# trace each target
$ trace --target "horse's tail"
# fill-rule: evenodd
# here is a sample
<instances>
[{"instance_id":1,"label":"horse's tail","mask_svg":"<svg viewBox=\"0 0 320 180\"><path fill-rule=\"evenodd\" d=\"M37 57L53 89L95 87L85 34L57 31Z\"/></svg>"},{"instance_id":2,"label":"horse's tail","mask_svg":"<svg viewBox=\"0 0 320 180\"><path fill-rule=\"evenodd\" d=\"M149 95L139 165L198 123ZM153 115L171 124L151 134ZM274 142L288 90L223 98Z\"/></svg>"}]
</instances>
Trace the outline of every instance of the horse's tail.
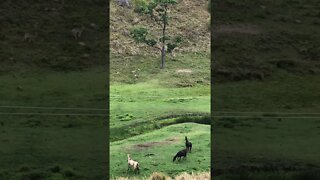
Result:
<instances>
[{"instance_id":1,"label":"horse's tail","mask_svg":"<svg viewBox=\"0 0 320 180\"><path fill-rule=\"evenodd\" d=\"M173 163L175 161L178 155L175 155L173 159Z\"/></svg>"}]
</instances>

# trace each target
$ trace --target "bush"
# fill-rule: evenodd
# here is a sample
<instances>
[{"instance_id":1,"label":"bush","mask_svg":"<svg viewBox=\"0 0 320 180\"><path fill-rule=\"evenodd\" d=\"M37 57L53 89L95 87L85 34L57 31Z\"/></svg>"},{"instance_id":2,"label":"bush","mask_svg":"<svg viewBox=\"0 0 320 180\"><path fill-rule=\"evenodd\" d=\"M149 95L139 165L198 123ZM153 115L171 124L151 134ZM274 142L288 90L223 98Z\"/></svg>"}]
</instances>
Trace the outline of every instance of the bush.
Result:
<instances>
[{"instance_id":1,"label":"bush","mask_svg":"<svg viewBox=\"0 0 320 180\"><path fill-rule=\"evenodd\" d=\"M76 176L76 173L69 169L70 170L65 170L63 173L64 177L68 177L68 178Z\"/></svg>"},{"instance_id":2,"label":"bush","mask_svg":"<svg viewBox=\"0 0 320 180\"><path fill-rule=\"evenodd\" d=\"M148 4L149 4L147 0L134 0L134 11L138 13L148 13L149 11Z\"/></svg>"},{"instance_id":3,"label":"bush","mask_svg":"<svg viewBox=\"0 0 320 180\"><path fill-rule=\"evenodd\" d=\"M191 122L202 124L211 125L211 116L181 116L183 117L178 117L175 121L176 123L180 123Z\"/></svg>"},{"instance_id":4,"label":"bush","mask_svg":"<svg viewBox=\"0 0 320 180\"><path fill-rule=\"evenodd\" d=\"M133 28L130 33L132 37L133 37L135 41L140 43L145 42L146 42L146 37L148 34L148 30L146 28L142 27L135 27L137 28Z\"/></svg>"}]
</instances>

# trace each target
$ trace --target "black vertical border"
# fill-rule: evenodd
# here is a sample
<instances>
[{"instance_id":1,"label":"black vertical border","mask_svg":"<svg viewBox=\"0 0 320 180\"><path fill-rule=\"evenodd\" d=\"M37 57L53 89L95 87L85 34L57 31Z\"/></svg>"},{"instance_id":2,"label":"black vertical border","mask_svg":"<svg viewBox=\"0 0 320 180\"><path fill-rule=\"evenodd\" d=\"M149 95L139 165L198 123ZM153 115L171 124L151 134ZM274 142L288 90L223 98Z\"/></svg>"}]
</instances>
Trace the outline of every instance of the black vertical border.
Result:
<instances>
[{"instance_id":1,"label":"black vertical border","mask_svg":"<svg viewBox=\"0 0 320 180\"><path fill-rule=\"evenodd\" d=\"M109 126L110 114L110 44L109 46L110 40L110 28L109 24L110 16L110 0L107 0L106 3L106 27L105 25L106 33L106 39L107 43L106 52L107 70L106 85L106 112L107 116L106 121L107 128L106 126L107 134L106 138L107 148L106 150L107 162L106 166L107 170L107 175L106 180L110 179L110 143L109 139L110 135L110 124Z\"/></svg>"}]
</instances>

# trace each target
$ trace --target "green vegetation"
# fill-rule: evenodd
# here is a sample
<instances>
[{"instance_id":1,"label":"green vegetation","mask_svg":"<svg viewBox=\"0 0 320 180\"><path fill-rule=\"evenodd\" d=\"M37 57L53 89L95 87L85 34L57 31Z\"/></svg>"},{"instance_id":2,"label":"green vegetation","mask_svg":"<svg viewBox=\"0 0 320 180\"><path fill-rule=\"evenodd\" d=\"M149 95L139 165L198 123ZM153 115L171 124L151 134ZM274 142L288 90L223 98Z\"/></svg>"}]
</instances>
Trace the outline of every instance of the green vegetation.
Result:
<instances>
[{"instance_id":1,"label":"green vegetation","mask_svg":"<svg viewBox=\"0 0 320 180\"><path fill-rule=\"evenodd\" d=\"M107 136L106 109L107 90L106 81L108 73L105 51L107 46L106 33L105 12L106 2L89 0L71 1L56 0L52 1L40 1L34 0L17 2L8 0L2 0L0 4L1 17L0 26L6 28L1 28L0 43L1 48L0 53L0 150L0 179L10 180L23 179L104 179L107 175L107 147L106 140ZM71 31L82 26L86 27L77 41ZM95 108L103 110L77 109L67 109L70 108ZM76 115L89 113L98 115Z\"/></svg>"},{"instance_id":2,"label":"green vegetation","mask_svg":"<svg viewBox=\"0 0 320 180\"><path fill-rule=\"evenodd\" d=\"M217 82L223 82L247 80L262 80L276 74L280 71L285 71L296 75L319 74L320 70L319 58L320 36L318 30L320 21L316 12L317 6L317 1L311 0L306 3L302 1L281 0L276 3L268 1L261 1L257 2L252 0L244 2L231 0L220 2L213 2L213 6L218 8L214 9L216 18L214 25L214 40L213 46L215 58L213 76ZM233 11L236 13L227 13Z\"/></svg>"},{"instance_id":3,"label":"green vegetation","mask_svg":"<svg viewBox=\"0 0 320 180\"><path fill-rule=\"evenodd\" d=\"M231 178L229 175L235 172L234 179L238 179L242 177L249 177L259 179L270 177L293 179L303 174L307 176L308 173L316 179L320 176L315 172L319 171L320 159L317 152L320 146L317 140L320 136L318 132L320 127L320 120L318 110L320 106L318 86L319 82L319 76L312 76L308 75L303 77L285 73L285 74L274 76L274 79L264 80L263 82L251 81L220 84L214 89L216 106L214 116L226 116L214 118L213 128L215 143L214 153L219 154L213 161L218 177L222 176L221 179L225 176ZM259 112L254 114L250 112Z\"/></svg>"},{"instance_id":4,"label":"green vegetation","mask_svg":"<svg viewBox=\"0 0 320 180\"><path fill-rule=\"evenodd\" d=\"M209 66L210 62L207 56L201 55L191 55L178 57L168 60L168 68L161 70L152 62L158 61L154 58L147 59L138 57L134 60L130 58L125 61L121 61L115 58L111 59L111 67L110 106L110 137L111 141L118 140L159 128L170 123L163 120L175 117L183 117L187 114L191 114L203 116L207 116L210 111L210 75ZM193 63L196 58L198 63Z\"/></svg>"},{"instance_id":5,"label":"green vegetation","mask_svg":"<svg viewBox=\"0 0 320 180\"><path fill-rule=\"evenodd\" d=\"M160 171L173 177L184 172L190 173L208 171L210 167L210 77L209 30L204 27L207 23L208 14L205 1L198 2L190 1L181 1L177 6L172 6L170 14L175 23L169 25L167 31L172 37L173 42L182 43L178 48L167 46L172 53L166 56L166 69L159 69L159 48L154 48L157 37L163 37L162 31L157 28L156 22L151 20L148 13L149 9L153 9L149 3L154 1L137 1L132 4L134 10L120 7L111 2L111 30L110 89L110 160L111 164L110 175L116 179L121 177L136 178L145 178L156 172ZM187 160L176 163L172 163L173 156L185 146L184 138L185 134L194 145L195 151L191 153ZM127 170L127 154L131 154L133 159L141 162L141 172L138 176ZM195 13L191 16L186 9L192 7ZM162 17L163 22L167 23L167 17ZM190 20L188 25L180 22ZM202 29L199 33L193 26ZM153 155L144 156L149 153Z\"/></svg>"},{"instance_id":6,"label":"green vegetation","mask_svg":"<svg viewBox=\"0 0 320 180\"><path fill-rule=\"evenodd\" d=\"M176 131L171 130L176 127L185 126L192 127L186 135L190 136L190 140L197 141L201 144L194 145L199 152L209 148L195 139L197 135L193 137L192 133L203 132L197 127L205 127L208 131L202 135L202 140L208 144L210 141L210 126L211 122L210 117L210 73L209 66L210 62L208 56L204 54L188 54L190 55L180 56L175 58L171 57L168 61L168 68L161 70L155 65L156 58L131 57L121 61L120 59L114 58L111 59L111 71L110 75L111 79L110 94L110 129L111 153L110 158L112 163L110 172L114 178L122 176L131 177L135 176L127 172L127 168L126 153L132 154L132 158L142 162L144 167L141 171L139 178L149 175L162 169L162 171L172 176L176 175L182 172L203 171L209 169L209 161L202 161L199 169L194 164L189 162L182 167L167 165L172 163L172 157L180 150L184 147L184 133L180 134L180 142L169 146L166 150L162 147L155 150L155 155L159 152L166 152L163 154L158 154L162 162L159 166L147 164L153 163L147 159L150 157L144 157L145 153L125 150L132 143L137 145L153 141L163 141L167 138L178 136ZM204 155L206 160L210 160L210 153ZM187 122L199 123L191 126ZM190 155L193 159L196 152ZM147 148L147 152L155 148ZM131 139L135 139L135 142L131 142ZM193 60L197 58L197 63Z\"/></svg>"},{"instance_id":7,"label":"green vegetation","mask_svg":"<svg viewBox=\"0 0 320 180\"><path fill-rule=\"evenodd\" d=\"M105 51L107 45L105 29L106 29L105 17L106 15L105 10L106 2L102 1L81 0L76 2L60 0L54 1L36 1L38 0L25 1L18 4L9 0L0 1L0 8L3 15L2 17L1 26L6 28L1 29L0 46L5 48L1 48L0 53L1 62L0 71L1 74L12 72L30 70L35 71L46 69L60 71L70 71L82 69L86 69L87 67L106 66ZM74 39L71 30L82 26L86 27L78 41ZM33 42L24 41L24 35L27 33L34 35L39 34L33 38Z\"/></svg>"},{"instance_id":8,"label":"green vegetation","mask_svg":"<svg viewBox=\"0 0 320 180\"><path fill-rule=\"evenodd\" d=\"M159 25L162 31L162 33L159 39L159 43L161 43L161 48L158 49L161 50L161 69L164 68L165 62L165 56L166 52L171 53L172 53L173 49L176 48L179 42L181 42L176 39L180 39L181 38L176 38L175 37L176 41L172 41L171 43L167 43L165 42L171 39L170 35L167 35L166 32L169 27L169 20L171 20L171 17L169 15L170 10L172 6L177 4L177 0L153 0L148 3L144 1L137 1L140 3L136 5L136 6L135 10L149 15L149 16L155 23L155 24ZM153 39L146 39L146 35L148 34L148 30L144 28L145 29L140 28L138 32L141 32L141 30L144 30L143 33L133 33L133 38L138 42L142 42L147 44L152 47L156 45L157 41ZM132 32L136 32L138 31L134 31ZM166 48L167 45L167 50Z\"/></svg>"},{"instance_id":9,"label":"green vegetation","mask_svg":"<svg viewBox=\"0 0 320 180\"><path fill-rule=\"evenodd\" d=\"M208 171L210 167L210 125L203 125L192 123L184 123L166 127L152 132L115 142L111 143L110 154L111 159L110 163L111 173L111 177L114 178L120 176L141 177L148 176L154 172L164 172L170 176L174 176L186 171ZM172 162L172 159L178 151L184 148L184 137L186 134L192 143L194 148L192 152L187 155L187 159L180 162ZM141 167L141 173L137 175L130 171L127 171L127 154L130 154L134 160L138 160Z\"/></svg>"},{"instance_id":10,"label":"green vegetation","mask_svg":"<svg viewBox=\"0 0 320 180\"><path fill-rule=\"evenodd\" d=\"M213 13L215 17L214 38L214 55L215 59L212 77L216 83L213 89L214 121L213 127L214 145L213 153L217 154L212 161L214 179L255 179L259 180L270 179L319 179L320 165L319 157L317 152L320 146L317 140L320 138L319 129L320 88L319 84L320 80L319 48L320 38L318 31L319 25L318 2L314 0L308 1L301 1L281 0L276 2L266 1L243 1L229 0L227 1L213 1Z\"/></svg>"},{"instance_id":11,"label":"green vegetation","mask_svg":"<svg viewBox=\"0 0 320 180\"><path fill-rule=\"evenodd\" d=\"M0 77L1 84L0 89L1 98L0 112L0 152L1 156L0 161L1 166L0 179L21 179L36 178L47 179L71 179L89 179L87 178L103 179L107 176L106 165L107 161L106 150L107 127L105 110L71 109L64 109L65 108L89 108L106 109L106 92L105 81L106 73L105 69L95 68L80 72L59 73L61 72L44 72L41 74L26 73L20 74L11 74ZM100 114L91 116L73 115L71 114ZM46 107L56 107L61 109L46 109ZM5 107L3 106L24 106L22 107ZM42 107L43 109L31 108L33 107ZM34 113L29 115L24 113Z\"/></svg>"},{"instance_id":12,"label":"green vegetation","mask_svg":"<svg viewBox=\"0 0 320 180\"><path fill-rule=\"evenodd\" d=\"M147 40L153 40L158 42L159 38L162 37L162 30L155 20L154 22L147 13L148 9L153 9L148 7L150 0L135 0L130 2L133 8L119 7L115 1L110 1L110 47L111 53L117 57L122 58L134 56L157 57L159 58L159 49L162 47L157 48L144 43L136 43L130 32L141 27L147 27L148 33L146 37ZM178 3L170 8L169 14L171 18L169 21L169 25L166 31L166 34L171 36L172 44L179 41L179 46L173 49L169 56L178 56L187 53L193 53L210 52L210 28L208 28L210 21L210 15L207 10L208 0L202 0L196 1L188 0L178 1ZM159 60L156 63L157 67L160 67ZM138 11L134 9L143 9ZM176 41L176 37L178 37L178 41ZM152 44L151 41L146 41ZM166 63L170 61L169 58Z\"/></svg>"},{"instance_id":13,"label":"green vegetation","mask_svg":"<svg viewBox=\"0 0 320 180\"><path fill-rule=\"evenodd\" d=\"M183 117L184 115L189 113L196 114L202 113L203 116L209 114L210 110L210 92L208 87L203 86L191 88L165 88L157 86L152 86L152 84L139 84L135 85L119 85L111 86L110 123L110 129L111 135L110 140L119 139L142 133L149 130L160 128L163 124L165 119L172 117Z\"/></svg>"}]
</instances>

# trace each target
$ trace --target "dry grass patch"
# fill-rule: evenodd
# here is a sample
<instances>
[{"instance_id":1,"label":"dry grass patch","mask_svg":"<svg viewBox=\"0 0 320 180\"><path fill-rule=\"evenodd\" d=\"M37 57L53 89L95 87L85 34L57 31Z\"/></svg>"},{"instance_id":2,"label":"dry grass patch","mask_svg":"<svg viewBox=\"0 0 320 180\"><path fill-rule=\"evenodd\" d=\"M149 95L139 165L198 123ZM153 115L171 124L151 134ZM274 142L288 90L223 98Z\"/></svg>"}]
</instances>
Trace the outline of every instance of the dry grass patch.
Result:
<instances>
[{"instance_id":1,"label":"dry grass patch","mask_svg":"<svg viewBox=\"0 0 320 180\"><path fill-rule=\"evenodd\" d=\"M185 172L173 178L170 177L164 173L155 172L149 177L141 178L144 180L209 180L211 179L210 172L194 173L189 174ZM115 180L137 180L137 178L124 177L120 177Z\"/></svg>"}]
</instances>

